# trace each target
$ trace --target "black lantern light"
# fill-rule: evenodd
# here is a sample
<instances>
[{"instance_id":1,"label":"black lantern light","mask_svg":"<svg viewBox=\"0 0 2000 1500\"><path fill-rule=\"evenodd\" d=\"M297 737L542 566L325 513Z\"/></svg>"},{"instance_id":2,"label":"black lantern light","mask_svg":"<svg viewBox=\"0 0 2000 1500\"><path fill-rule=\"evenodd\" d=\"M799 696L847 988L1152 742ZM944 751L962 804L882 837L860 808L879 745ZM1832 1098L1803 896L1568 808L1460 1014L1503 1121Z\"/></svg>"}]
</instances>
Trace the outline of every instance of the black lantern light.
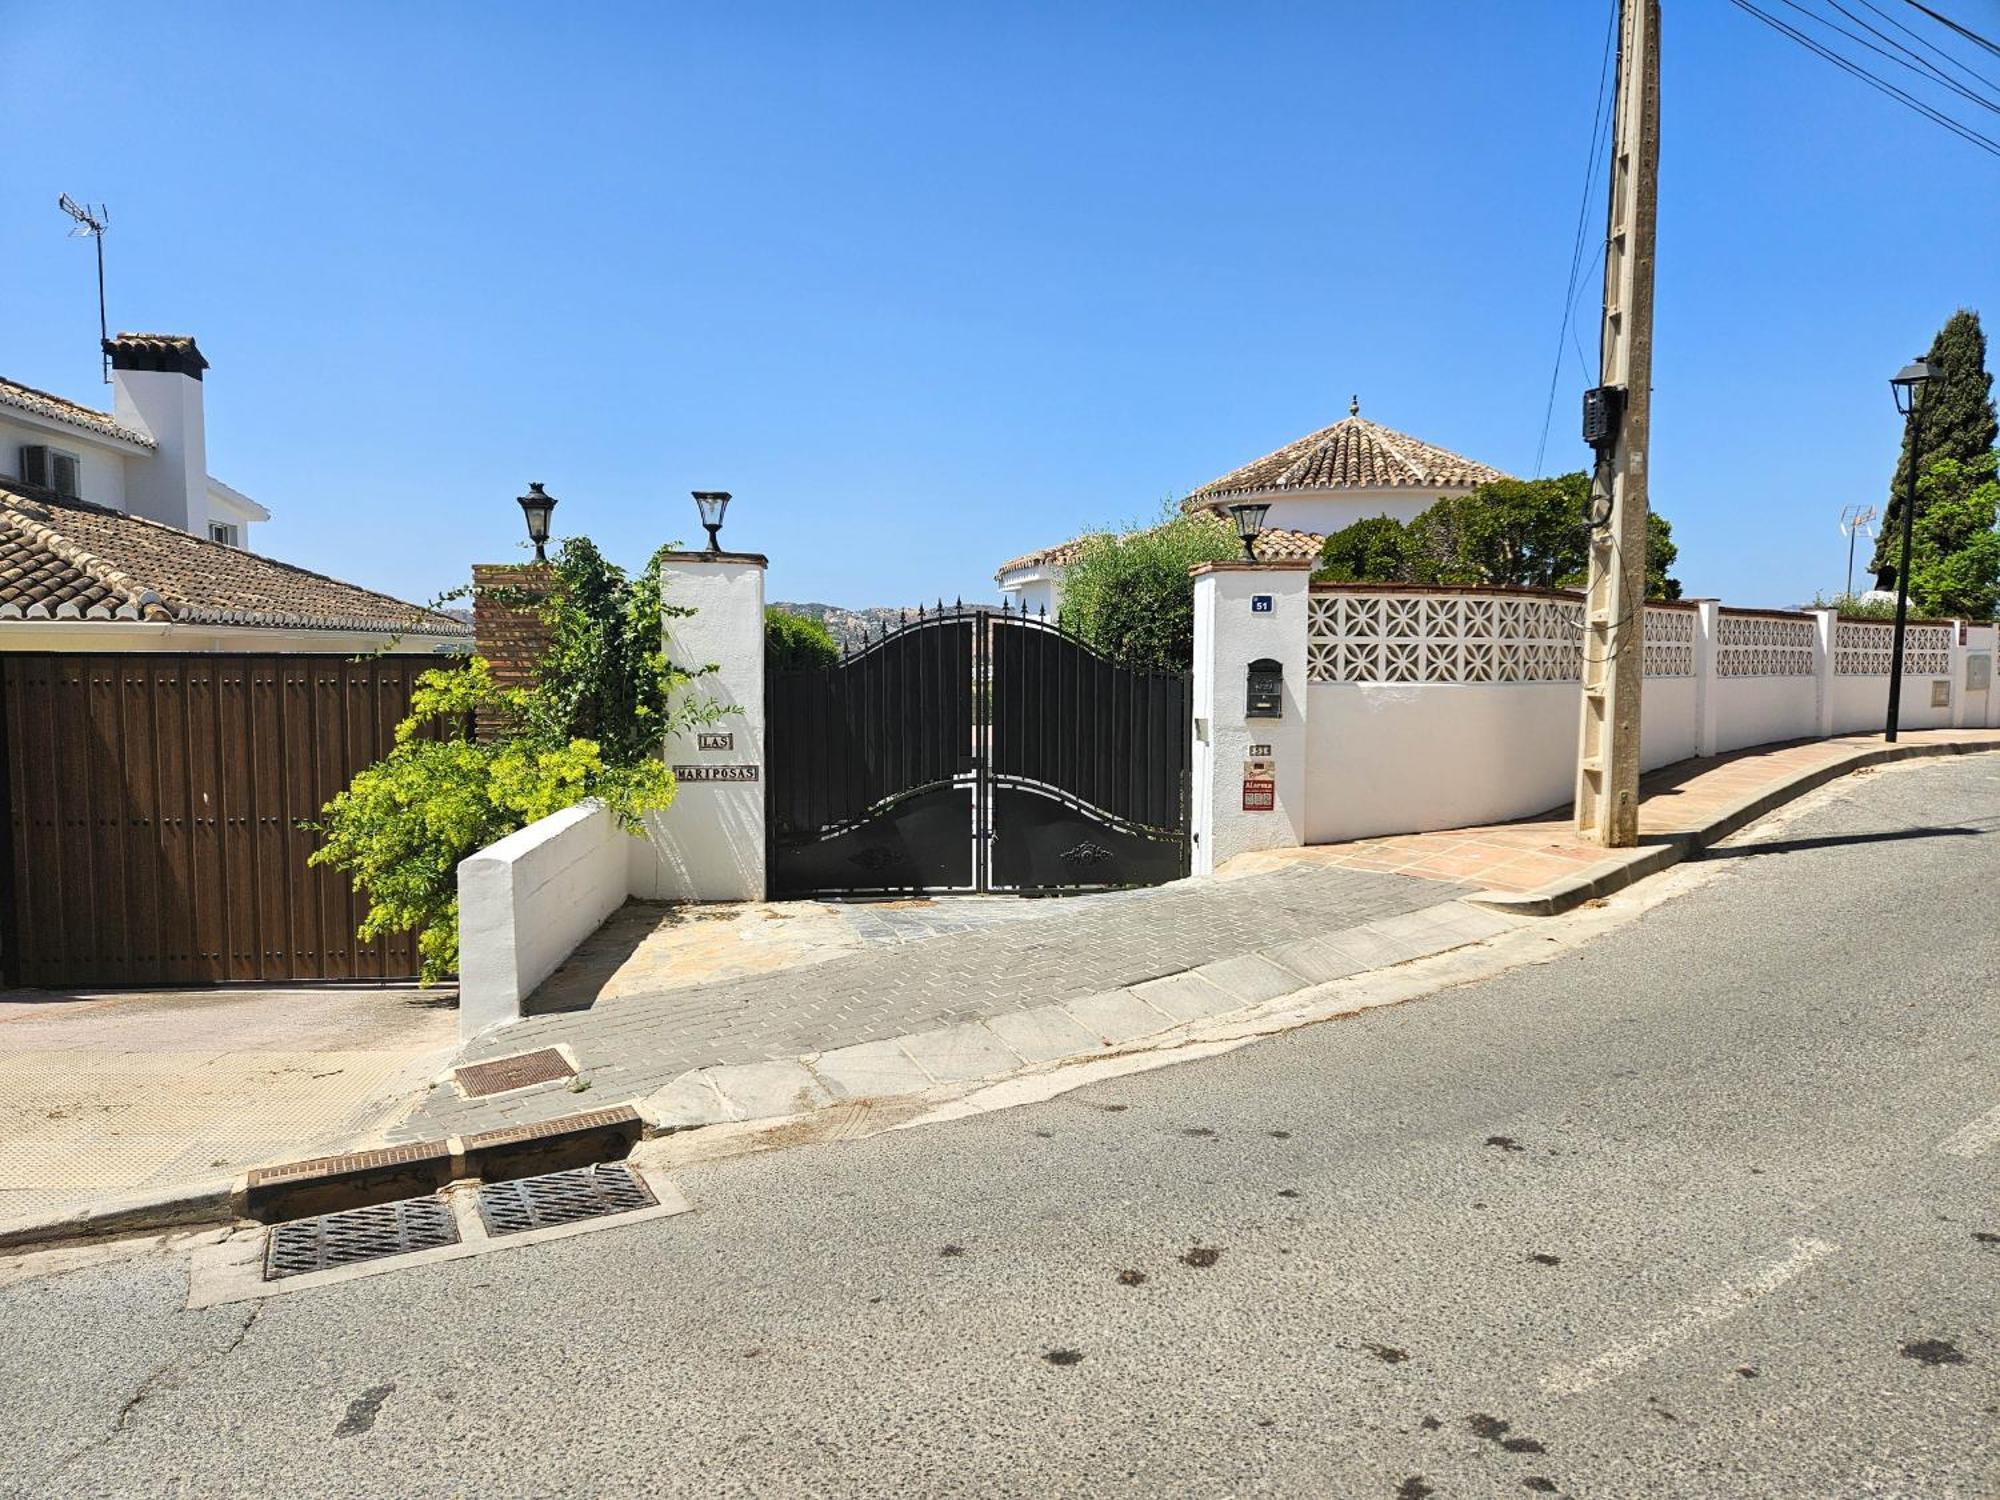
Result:
<instances>
[{"instance_id":1,"label":"black lantern light","mask_svg":"<svg viewBox=\"0 0 2000 1500\"><path fill-rule=\"evenodd\" d=\"M1919 391L1941 373L1921 356L1904 367L1891 381L1897 411L1906 417L1906 449L1909 457L1905 493L1901 510L1900 560L1896 570L1896 608L1891 653L1885 733L1885 741L1894 742L1898 739L1901 689L1903 676L1913 518L1917 500L1917 474L1922 418Z\"/></svg>"},{"instance_id":2,"label":"black lantern light","mask_svg":"<svg viewBox=\"0 0 2000 1500\"><path fill-rule=\"evenodd\" d=\"M535 547L535 561L546 562L545 545L549 537L552 512L558 502L556 498L545 493L541 482L530 482L528 493L517 497L526 521L529 536Z\"/></svg>"},{"instance_id":3,"label":"black lantern light","mask_svg":"<svg viewBox=\"0 0 2000 1500\"><path fill-rule=\"evenodd\" d=\"M720 552L718 536L728 504L732 497L729 492L717 491L692 491L692 495L697 504L703 525L709 536L708 552Z\"/></svg>"},{"instance_id":4,"label":"black lantern light","mask_svg":"<svg viewBox=\"0 0 2000 1500\"><path fill-rule=\"evenodd\" d=\"M1246 502L1228 506L1228 512L1235 525L1237 533L1244 546L1246 560L1255 561L1254 543L1263 529L1264 521L1270 507L1268 503L1250 503Z\"/></svg>"},{"instance_id":5,"label":"black lantern light","mask_svg":"<svg viewBox=\"0 0 2000 1500\"><path fill-rule=\"evenodd\" d=\"M1917 392L1939 373L1924 359L1918 358L1907 365L1890 381L1898 413L1907 416L1913 412Z\"/></svg>"}]
</instances>

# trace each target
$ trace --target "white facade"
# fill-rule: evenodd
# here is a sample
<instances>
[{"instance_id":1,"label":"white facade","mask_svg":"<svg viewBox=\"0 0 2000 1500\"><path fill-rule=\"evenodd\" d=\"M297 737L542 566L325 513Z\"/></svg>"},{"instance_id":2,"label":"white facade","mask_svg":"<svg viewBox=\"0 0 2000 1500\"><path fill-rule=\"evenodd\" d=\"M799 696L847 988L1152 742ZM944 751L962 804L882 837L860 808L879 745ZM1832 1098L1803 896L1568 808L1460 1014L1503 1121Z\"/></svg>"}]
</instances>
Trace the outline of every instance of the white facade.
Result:
<instances>
[{"instance_id":1,"label":"white facade","mask_svg":"<svg viewBox=\"0 0 2000 1500\"><path fill-rule=\"evenodd\" d=\"M252 550L252 527L271 518L264 506L207 473L204 381L180 370L125 368L113 363L113 410L102 412L0 381L0 478L26 480L23 447L44 447L77 460L76 499L155 520L199 536Z\"/></svg>"}]
</instances>

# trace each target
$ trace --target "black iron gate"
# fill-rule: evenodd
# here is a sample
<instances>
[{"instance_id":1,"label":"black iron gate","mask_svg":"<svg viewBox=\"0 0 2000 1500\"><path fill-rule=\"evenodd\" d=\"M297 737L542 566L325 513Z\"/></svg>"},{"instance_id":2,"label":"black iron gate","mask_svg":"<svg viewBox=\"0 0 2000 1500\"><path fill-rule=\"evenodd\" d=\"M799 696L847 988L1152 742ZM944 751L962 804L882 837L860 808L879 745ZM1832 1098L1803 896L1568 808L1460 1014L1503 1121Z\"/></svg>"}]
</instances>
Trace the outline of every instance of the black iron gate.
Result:
<instances>
[{"instance_id":1,"label":"black iron gate","mask_svg":"<svg viewBox=\"0 0 2000 1500\"><path fill-rule=\"evenodd\" d=\"M1003 610L973 608L924 613L826 669L770 672L767 677L767 766L771 890L777 896L986 890L1036 894L1156 884L1188 871L1188 769L1191 699L1187 677L1140 672L1114 664L1050 622Z\"/></svg>"}]
</instances>

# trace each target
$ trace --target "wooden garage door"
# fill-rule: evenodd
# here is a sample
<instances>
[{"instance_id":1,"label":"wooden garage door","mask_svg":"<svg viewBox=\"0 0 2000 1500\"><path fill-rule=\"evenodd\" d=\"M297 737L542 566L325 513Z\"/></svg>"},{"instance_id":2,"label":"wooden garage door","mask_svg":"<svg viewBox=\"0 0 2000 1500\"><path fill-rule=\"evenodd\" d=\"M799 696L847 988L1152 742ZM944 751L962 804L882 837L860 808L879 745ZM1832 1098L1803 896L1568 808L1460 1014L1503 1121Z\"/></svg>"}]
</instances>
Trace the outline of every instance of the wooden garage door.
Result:
<instances>
[{"instance_id":1,"label":"wooden garage door","mask_svg":"<svg viewBox=\"0 0 2000 1500\"><path fill-rule=\"evenodd\" d=\"M10 983L53 987L402 978L416 973L415 945L407 934L364 945L354 935L364 907L343 875L306 865L318 837L298 826L390 747L417 674L451 662L436 658L133 653L0 655L0 709L4 709L5 881L1 960Z\"/></svg>"}]
</instances>

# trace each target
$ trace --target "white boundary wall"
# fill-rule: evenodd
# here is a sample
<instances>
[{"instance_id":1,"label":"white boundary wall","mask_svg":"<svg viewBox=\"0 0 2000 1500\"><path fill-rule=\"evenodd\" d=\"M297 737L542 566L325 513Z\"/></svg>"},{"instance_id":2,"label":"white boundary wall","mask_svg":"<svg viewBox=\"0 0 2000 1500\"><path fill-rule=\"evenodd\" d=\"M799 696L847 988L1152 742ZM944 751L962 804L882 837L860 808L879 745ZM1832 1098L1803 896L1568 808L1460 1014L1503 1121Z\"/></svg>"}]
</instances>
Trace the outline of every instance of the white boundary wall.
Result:
<instances>
[{"instance_id":1,"label":"white boundary wall","mask_svg":"<svg viewBox=\"0 0 2000 1500\"><path fill-rule=\"evenodd\" d=\"M1458 827L1528 817L1567 805L1573 793L1581 664L1581 596L1567 592L1497 589L1418 589L1363 585L1311 586L1305 593L1301 642L1295 571L1227 564L1227 573L1196 571L1195 772L1196 873L1248 850ZM1881 728L1886 710L1891 625L1837 620L1832 611L1748 611L1699 601L1647 607L1641 753L1644 769L1756 745ZM1906 729L2000 725L2000 693L1993 690L1995 627L1926 621L1909 626L1900 721ZM1265 655L1286 663L1285 720L1245 723L1241 714L1245 663ZM1240 761L1249 740L1273 745L1279 806L1271 813L1242 810ZM1252 615L1250 600L1275 595L1274 614ZM1293 663L1303 655L1303 691L1291 690ZM1286 764L1300 755L1303 775Z\"/></svg>"},{"instance_id":2,"label":"white boundary wall","mask_svg":"<svg viewBox=\"0 0 2000 1500\"><path fill-rule=\"evenodd\" d=\"M628 897L628 837L604 807L588 801L539 820L465 859L458 867L460 918L460 1034L467 1037L519 1018L521 1002Z\"/></svg>"},{"instance_id":3,"label":"white boundary wall","mask_svg":"<svg viewBox=\"0 0 2000 1500\"><path fill-rule=\"evenodd\" d=\"M664 812L648 816L645 837L627 834L601 806L588 802L547 817L470 856L458 866L460 913L460 1034L466 1037L520 1019L522 1001L628 897L684 901L757 900L765 896L764 679L764 557L750 554L668 554L661 567L666 602L696 612L662 620L667 659L699 677L688 689L724 710L716 721L672 738L662 751L678 773L675 802Z\"/></svg>"}]
</instances>

